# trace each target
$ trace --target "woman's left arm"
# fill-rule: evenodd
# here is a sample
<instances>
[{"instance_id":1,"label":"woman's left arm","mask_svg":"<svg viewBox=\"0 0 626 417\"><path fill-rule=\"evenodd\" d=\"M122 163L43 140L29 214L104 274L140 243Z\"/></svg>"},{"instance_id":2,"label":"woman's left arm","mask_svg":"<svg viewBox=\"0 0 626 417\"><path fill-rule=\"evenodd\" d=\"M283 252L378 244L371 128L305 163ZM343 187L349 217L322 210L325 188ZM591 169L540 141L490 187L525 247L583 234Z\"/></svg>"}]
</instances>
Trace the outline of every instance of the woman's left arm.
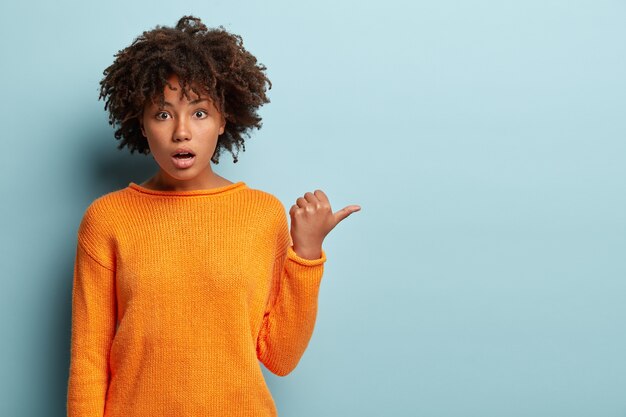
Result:
<instances>
[{"instance_id":1,"label":"woman's left arm","mask_svg":"<svg viewBox=\"0 0 626 417\"><path fill-rule=\"evenodd\" d=\"M322 248L323 239L339 222L354 212L360 210L359 206L351 205L333 214L327 197L320 189L313 193L308 192L302 197L298 198L290 210L291 222L291 232L289 232L284 209L281 218L277 253L274 263L274 280L277 284L272 288L271 303L265 313L257 342L257 356L271 372L282 377L294 369L305 351L313 332L317 313L318 296L326 255Z\"/></svg>"}]
</instances>

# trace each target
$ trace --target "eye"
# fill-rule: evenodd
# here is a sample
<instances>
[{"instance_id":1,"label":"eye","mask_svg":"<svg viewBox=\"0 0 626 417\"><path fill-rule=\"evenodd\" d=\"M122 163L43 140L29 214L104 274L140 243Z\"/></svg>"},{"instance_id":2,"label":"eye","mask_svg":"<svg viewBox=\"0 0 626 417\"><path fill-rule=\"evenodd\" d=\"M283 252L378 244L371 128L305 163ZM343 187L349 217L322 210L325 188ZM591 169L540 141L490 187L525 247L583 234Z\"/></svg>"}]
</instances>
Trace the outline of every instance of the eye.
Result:
<instances>
[{"instance_id":1,"label":"eye","mask_svg":"<svg viewBox=\"0 0 626 417\"><path fill-rule=\"evenodd\" d=\"M163 112L159 112L154 116L159 120L166 120L169 115L167 112L161 111Z\"/></svg>"},{"instance_id":2,"label":"eye","mask_svg":"<svg viewBox=\"0 0 626 417\"><path fill-rule=\"evenodd\" d=\"M198 110L194 112L194 116L199 119L201 119L207 117L207 112L203 110Z\"/></svg>"}]
</instances>

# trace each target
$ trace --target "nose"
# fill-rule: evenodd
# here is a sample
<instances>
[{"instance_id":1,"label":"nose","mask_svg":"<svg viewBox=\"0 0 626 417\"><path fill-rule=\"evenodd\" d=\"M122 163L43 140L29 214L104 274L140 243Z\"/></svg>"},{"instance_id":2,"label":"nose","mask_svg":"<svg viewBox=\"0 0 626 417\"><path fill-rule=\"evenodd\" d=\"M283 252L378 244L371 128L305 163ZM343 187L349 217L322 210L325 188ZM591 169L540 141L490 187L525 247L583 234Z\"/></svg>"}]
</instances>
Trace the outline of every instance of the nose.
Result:
<instances>
[{"instance_id":1,"label":"nose","mask_svg":"<svg viewBox=\"0 0 626 417\"><path fill-rule=\"evenodd\" d=\"M189 122L183 117L178 117L175 129L173 136L174 141L188 140L191 139L191 133L189 129Z\"/></svg>"}]
</instances>

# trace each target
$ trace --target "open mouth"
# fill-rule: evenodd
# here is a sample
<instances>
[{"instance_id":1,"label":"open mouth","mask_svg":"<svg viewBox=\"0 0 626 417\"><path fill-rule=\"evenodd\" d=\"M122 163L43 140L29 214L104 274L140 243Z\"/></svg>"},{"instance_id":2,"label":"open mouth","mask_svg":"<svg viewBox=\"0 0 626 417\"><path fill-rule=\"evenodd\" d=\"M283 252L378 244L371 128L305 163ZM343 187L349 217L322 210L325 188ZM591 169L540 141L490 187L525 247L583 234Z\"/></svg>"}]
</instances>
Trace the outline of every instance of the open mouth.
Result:
<instances>
[{"instance_id":1,"label":"open mouth","mask_svg":"<svg viewBox=\"0 0 626 417\"><path fill-rule=\"evenodd\" d=\"M194 157L196 155L194 155L190 153L177 153L172 156L178 159L189 159Z\"/></svg>"},{"instance_id":2,"label":"open mouth","mask_svg":"<svg viewBox=\"0 0 626 417\"><path fill-rule=\"evenodd\" d=\"M185 151L183 152L178 152L172 155L172 161L175 167L179 169L183 169L191 167L195 161L195 154Z\"/></svg>"}]
</instances>

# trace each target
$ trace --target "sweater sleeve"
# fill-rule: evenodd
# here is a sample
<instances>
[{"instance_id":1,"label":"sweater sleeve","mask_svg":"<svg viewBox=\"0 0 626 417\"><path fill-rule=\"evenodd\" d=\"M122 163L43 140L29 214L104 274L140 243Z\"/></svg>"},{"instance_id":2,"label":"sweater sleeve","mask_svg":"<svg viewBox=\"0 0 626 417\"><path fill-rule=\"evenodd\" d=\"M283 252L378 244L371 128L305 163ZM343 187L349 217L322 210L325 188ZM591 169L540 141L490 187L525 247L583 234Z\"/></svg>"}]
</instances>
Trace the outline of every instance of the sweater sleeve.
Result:
<instances>
[{"instance_id":1,"label":"sweater sleeve","mask_svg":"<svg viewBox=\"0 0 626 417\"><path fill-rule=\"evenodd\" d=\"M88 209L79 229L78 242L75 259L72 294L71 342L70 365L67 398L67 417L102 417L104 413L106 394L110 377L109 360L109 351L116 328L115 267L108 258L105 237L100 231L100 226L96 223L94 209Z\"/></svg>"},{"instance_id":2,"label":"sweater sleeve","mask_svg":"<svg viewBox=\"0 0 626 417\"><path fill-rule=\"evenodd\" d=\"M301 258L293 249L284 208L280 217L277 247L273 271L273 285L257 341L257 357L273 373L282 377L288 374L296 367L306 348L312 335L316 319L318 303L318 295L327 254L322 250L320 258L316 259Z\"/></svg>"}]
</instances>

